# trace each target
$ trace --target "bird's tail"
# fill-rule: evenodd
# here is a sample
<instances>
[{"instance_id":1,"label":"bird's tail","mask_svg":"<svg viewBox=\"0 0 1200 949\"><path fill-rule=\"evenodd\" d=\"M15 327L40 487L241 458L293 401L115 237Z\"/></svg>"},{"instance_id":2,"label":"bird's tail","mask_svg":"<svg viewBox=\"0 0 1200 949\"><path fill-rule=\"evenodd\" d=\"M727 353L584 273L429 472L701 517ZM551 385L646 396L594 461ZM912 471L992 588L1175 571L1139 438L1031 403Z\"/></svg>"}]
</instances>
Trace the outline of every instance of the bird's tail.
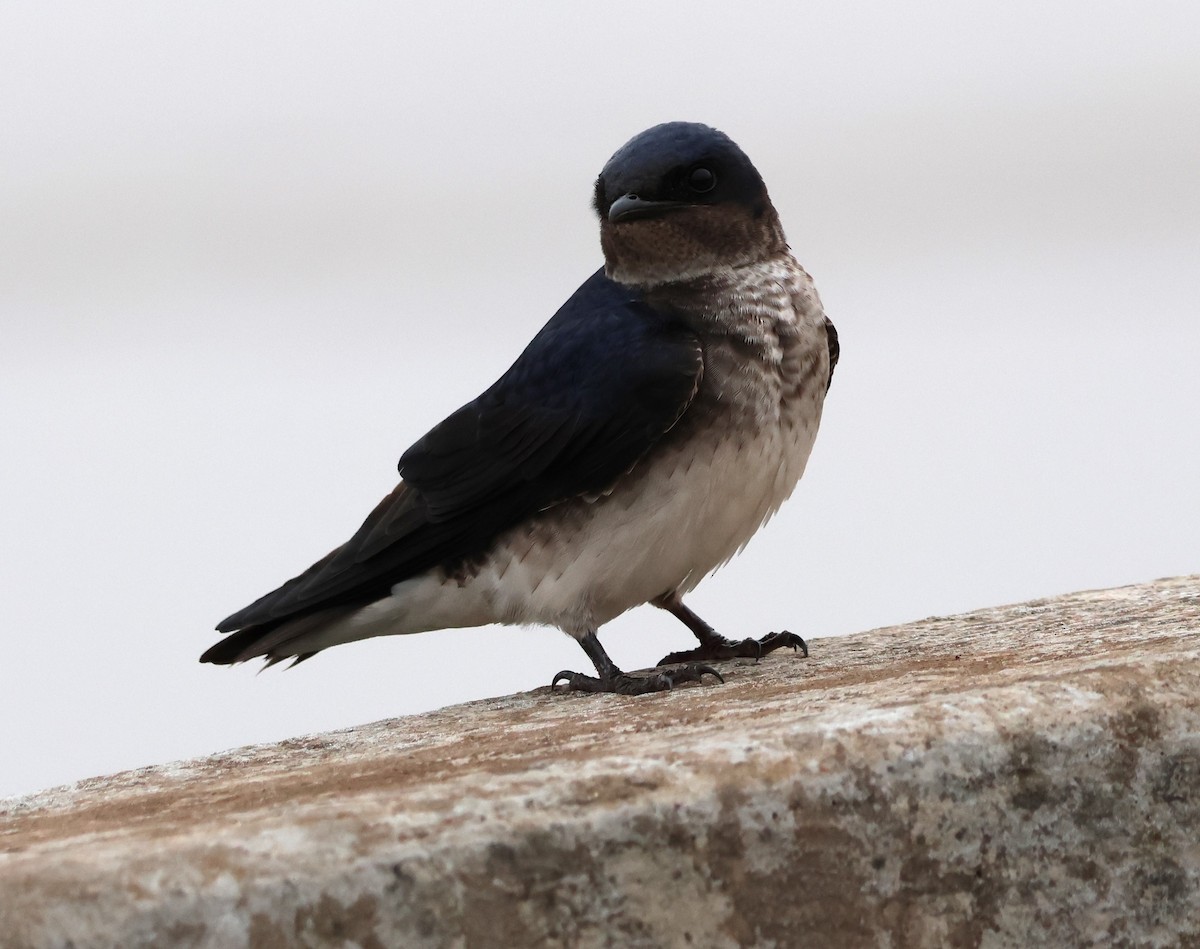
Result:
<instances>
[{"instance_id":1,"label":"bird's tail","mask_svg":"<svg viewBox=\"0 0 1200 949\"><path fill-rule=\"evenodd\" d=\"M344 618L352 609L339 608L322 610L305 615L251 625L228 634L201 655L200 662L219 664L235 664L259 657L265 657L267 667L290 658L295 660L293 665L315 655L319 649L306 648L305 643L312 644L315 634Z\"/></svg>"}]
</instances>

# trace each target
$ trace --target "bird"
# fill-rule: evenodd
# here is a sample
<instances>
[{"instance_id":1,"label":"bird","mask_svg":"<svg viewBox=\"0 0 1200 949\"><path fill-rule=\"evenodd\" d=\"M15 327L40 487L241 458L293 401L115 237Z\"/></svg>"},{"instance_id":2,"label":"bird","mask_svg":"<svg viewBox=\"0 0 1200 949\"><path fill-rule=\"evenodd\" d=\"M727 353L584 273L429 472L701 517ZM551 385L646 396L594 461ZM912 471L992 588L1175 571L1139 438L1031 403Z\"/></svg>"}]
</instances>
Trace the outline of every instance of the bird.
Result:
<instances>
[{"instance_id":1,"label":"bird","mask_svg":"<svg viewBox=\"0 0 1200 949\"><path fill-rule=\"evenodd\" d=\"M786 630L746 639L726 639L684 604L684 596L741 550L792 493L809 459L841 346L812 281L793 255L761 174L729 135L701 123L673 121L641 131L615 152L603 167L592 190L604 262L559 309L495 383L416 440L399 459L399 485L378 504L350 539L294 578L217 624L224 637L200 656L203 663L231 664L262 657L268 666L289 658L296 664L331 646L374 637L498 623L555 627L579 641L596 674L562 671L551 680L551 691L639 695L724 677L711 663L760 656L783 646L808 654L803 638ZM669 611L695 634L698 647L668 655L649 673L627 674L611 660L596 635L603 624L644 603Z\"/></svg>"}]
</instances>

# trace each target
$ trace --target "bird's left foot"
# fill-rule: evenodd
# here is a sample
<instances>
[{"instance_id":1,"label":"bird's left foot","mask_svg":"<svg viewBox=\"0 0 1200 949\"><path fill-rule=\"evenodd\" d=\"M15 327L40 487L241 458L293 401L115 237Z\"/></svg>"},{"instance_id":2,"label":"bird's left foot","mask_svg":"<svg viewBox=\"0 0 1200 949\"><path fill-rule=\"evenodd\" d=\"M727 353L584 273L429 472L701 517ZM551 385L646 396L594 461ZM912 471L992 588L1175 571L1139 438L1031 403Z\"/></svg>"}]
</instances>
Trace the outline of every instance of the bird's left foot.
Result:
<instances>
[{"instance_id":1,"label":"bird's left foot","mask_svg":"<svg viewBox=\"0 0 1200 949\"><path fill-rule=\"evenodd\" d=\"M701 663L690 663L646 676L634 676L614 669L613 674L600 678L569 671L562 671L555 676L551 684L552 691L561 682L567 683L567 691L577 691L593 693L610 693L626 695L639 695L652 692L669 691L676 685L685 682L700 682L705 674L712 675L723 684L724 678L714 669Z\"/></svg>"},{"instance_id":2,"label":"bird's left foot","mask_svg":"<svg viewBox=\"0 0 1200 949\"><path fill-rule=\"evenodd\" d=\"M739 641L733 641L721 636L706 639L697 649L672 653L660 660L658 666L689 662L720 661L742 658L757 660L778 648L790 648L801 653L805 658L809 655L807 645L802 637L786 630L778 633L771 633L757 640L750 638Z\"/></svg>"}]
</instances>

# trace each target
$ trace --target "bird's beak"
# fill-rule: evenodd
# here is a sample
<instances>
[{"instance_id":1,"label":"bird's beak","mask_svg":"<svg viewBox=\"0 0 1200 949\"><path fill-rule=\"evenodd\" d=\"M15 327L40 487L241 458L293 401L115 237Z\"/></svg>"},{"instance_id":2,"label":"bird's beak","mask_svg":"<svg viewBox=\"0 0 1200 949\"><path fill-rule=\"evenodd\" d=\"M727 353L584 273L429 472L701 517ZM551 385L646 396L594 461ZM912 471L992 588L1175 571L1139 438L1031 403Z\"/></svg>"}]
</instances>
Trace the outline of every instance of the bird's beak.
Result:
<instances>
[{"instance_id":1,"label":"bird's beak","mask_svg":"<svg viewBox=\"0 0 1200 949\"><path fill-rule=\"evenodd\" d=\"M643 199L635 194L625 194L614 200L608 211L608 220L614 223L633 219L656 216L669 210L687 206L685 202L673 201L656 201Z\"/></svg>"}]
</instances>

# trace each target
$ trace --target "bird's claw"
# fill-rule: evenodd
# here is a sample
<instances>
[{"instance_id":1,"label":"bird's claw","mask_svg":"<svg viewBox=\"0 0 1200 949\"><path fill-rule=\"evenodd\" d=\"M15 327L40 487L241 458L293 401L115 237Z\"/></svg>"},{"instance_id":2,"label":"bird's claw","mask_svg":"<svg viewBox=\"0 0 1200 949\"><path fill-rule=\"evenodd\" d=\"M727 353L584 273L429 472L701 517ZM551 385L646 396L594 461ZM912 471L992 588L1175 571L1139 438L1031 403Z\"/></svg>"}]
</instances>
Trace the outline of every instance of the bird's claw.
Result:
<instances>
[{"instance_id":1,"label":"bird's claw","mask_svg":"<svg viewBox=\"0 0 1200 949\"><path fill-rule=\"evenodd\" d=\"M802 637L785 630L781 632L768 634L757 640L749 638L738 641L727 640L723 637L707 640L695 649L673 653L666 656L658 663L659 667L683 662L694 662L699 660L720 661L742 658L758 660L768 653L780 648L791 648L807 658L809 654L807 645Z\"/></svg>"},{"instance_id":2,"label":"bird's claw","mask_svg":"<svg viewBox=\"0 0 1200 949\"><path fill-rule=\"evenodd\" d=\"M786 630L777 633L771 632L759 640L763 655L779 648L790 648L807 658L809 654L808 646L804 639L798 635Z\"/></svg>"},{"instance_id":3,"label":"bird's claw","mask_svg":"<svg viewBox=\"0 0 1200 949\"><path fill-rule=\"evenodd\" d=\"M701 682L705 673L714 676L719 682L724 683L724 677L709 665L690 663L667 669L647 676L637 676L621 673L603 679L566 670L559 672L553 679L551 685L553 691L560 682L565 682L569 691L639 695L653 692L670 691L675 685L685 682Z\"/></svg>"},{"instance_id":4,"label":"bird's claw","mask_svg":"<svg viewBox=\"0 0 1200 949\"><path fill-rule=\"evenodd\" d=\"M675 681L682 682L689 681L702 682L703 675L708 674L716 678L723 685L725 681L722 674L709 665L698 663L688 663L665 671L662 675L674 677Z\"/></svg>"}]
</instances>

